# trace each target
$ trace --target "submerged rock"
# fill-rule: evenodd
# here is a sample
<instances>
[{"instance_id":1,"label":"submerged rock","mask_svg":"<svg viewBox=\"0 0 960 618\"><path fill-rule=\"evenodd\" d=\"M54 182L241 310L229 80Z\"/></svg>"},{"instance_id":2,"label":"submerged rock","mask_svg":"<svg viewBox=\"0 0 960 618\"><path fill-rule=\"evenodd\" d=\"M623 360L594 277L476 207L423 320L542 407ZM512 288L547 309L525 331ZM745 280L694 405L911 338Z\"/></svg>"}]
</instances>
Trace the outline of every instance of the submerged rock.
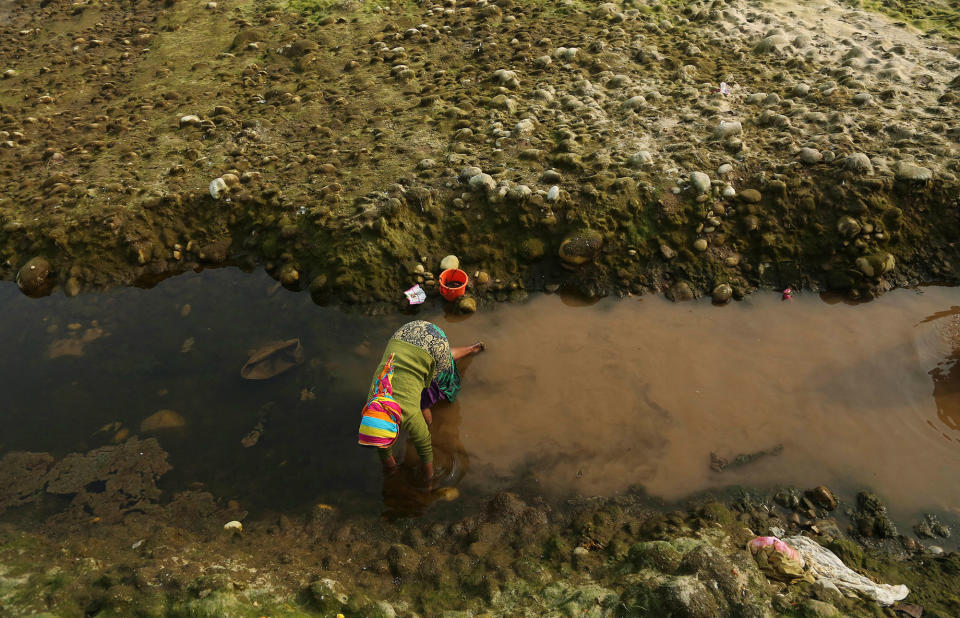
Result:
<instances>
[{"instance_id":1,"label":"submerged rock","mask_svg":"<svg viewBox=\"0 0 960 618\"><path fill-rule=\"evenodd\" d=\"M142 421L140 425L140 431L144 433L168 429L180 428L186 426L186 421L183 416L175 411L167 409L162 409L149 416Z\"/></svg>"},{"instance_id":2,"label":"submerged rock","mask_svg":"<svg viewBox=\"0 0 960 618\"><path fill-rule=\"evenodd\" d=\"M272 342L264 345L251 353L250 357L241 370L241 376L245 379L258 380L271 378L282 373L299 364L303 361L303 350L299 339L291 339L289 340Z\"/></svg>"}]
</instances>

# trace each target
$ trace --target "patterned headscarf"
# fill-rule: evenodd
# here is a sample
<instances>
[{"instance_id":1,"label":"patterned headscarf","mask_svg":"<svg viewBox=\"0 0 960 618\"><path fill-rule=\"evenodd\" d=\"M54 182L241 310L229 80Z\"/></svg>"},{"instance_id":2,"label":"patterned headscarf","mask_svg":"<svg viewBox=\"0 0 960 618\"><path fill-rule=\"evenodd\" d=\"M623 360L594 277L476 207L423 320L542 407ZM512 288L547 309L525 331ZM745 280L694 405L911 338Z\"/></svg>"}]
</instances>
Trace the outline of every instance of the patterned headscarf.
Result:
<instances>
[{"instance_id":1,"label":"patterned headscarf","mask_svg":"<svg viewBox=\"0 0 960 618\"><path fill-rule=\"evenodd\" d=\"M402 413L401 406L392 398L393 391L391 380L394 370L393 363L395 355L391 354L380 373L375 379L372 397L363 408L358 441L360 445L384 448L391 446L397 440Z\"/></svg>"}]
</instances>

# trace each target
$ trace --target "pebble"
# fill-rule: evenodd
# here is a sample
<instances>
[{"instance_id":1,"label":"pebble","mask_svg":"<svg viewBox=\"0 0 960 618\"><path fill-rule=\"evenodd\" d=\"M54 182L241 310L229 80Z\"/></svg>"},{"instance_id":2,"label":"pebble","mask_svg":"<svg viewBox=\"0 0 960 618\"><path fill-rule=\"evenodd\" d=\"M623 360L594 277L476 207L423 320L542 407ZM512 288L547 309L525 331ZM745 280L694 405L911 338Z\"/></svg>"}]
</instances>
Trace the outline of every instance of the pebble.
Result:
<instances>
[{"instance_id":1,"label":"pebble","mask_svg":"<svg viewBox=\"0 0 960 618\"><path fill-rule=\"evenodd\" d=\"M677 252L666 244L660 244L660 249L661 253L665 259L670 260L677 256Z\"/></svg>"},{"instance_id":2,"label":"pebble","mask_svg":"<svg viewBox=\"0 0 960 618\"><path fill-rule=\"evenodd\" d=\"M209 192L212 198L216 200L219 200L221 196L228 188L226 183L223 178L219 177L211 181L209 187Z\"/></svg>"},{"instance_id":3,"label":"pebble","mask_svg":"<svg viewBox=\"0 0 960 618\"><path fill-rule=\"evenodd\" d=\"M477 311L476 300L472 297L467 296L463 296L458 300L457 306L460 312L465 313L473 313Z\"/></svg>"},{"instance_id":4,"label":"pebble","mask_svg":"<svg viewBox=\"0 0 960 618\"><path fill-rule=\"evenodd\" d=\"M196 126L200 124L201 120L198 116L194 115L184 115L179 120L179 124L181 127L188 126Z\"/></svg>"},{"instance_id":5,"label":"pebble","mask_svg":"<svg viewBox=\"0 0 960 618\"><path fill-rule=\"evenodd\" d=\"M623 106L625 109L632 110L636 110L642 108L646 103L646 98L640 95L636 95L624 101Z\"/></svg>"},{"instance_id":6,"label":"pebble","mask_svg":"<svg viewBox=\"0 0 960 618\"><path fill-rule=\"evenodd\" d=\"M741 191L739 195L741 200L746 203L758 203L761 201L762 197L761 193L757 190L752 188Z\"/></svg>"},{"instance_id":7,"label":"pebble","mask_svg":"<svg viewBox=\"0 0 960 618\"><path fill-rule=\"evenodd\" d=\"M728 163L724 163L717 168L717 172L718 176L724 176L732 172L734 168L732 164Z\"/></svg>"},{"instance_id":8,"label":"pebble","mask_svg":"<svg viewBox=\"0 0 960 618\"><path fill-rule=\"evenodd\" d=\"M701 238L694 241L693 246L694 250L701 252L705 251L708 247L708 243L706 239Z\"/></svg>"},{"instance_id":9,"label":"pebble","mask_svg":"<svg viewBox=\"0 0 960 618\"><path fill-rule=\"evenodd\" d=\"M233 520L224 524L223 529L228 532L236 534L242 533L243 527L241 521Z\"/></svg>"},{"instance_id":10,"label":"pebble","mask_svg":"<svg viewBox=\"0 0 960 618\"><path fill-rule=\"evenodd\" d=\"M695 171L690 174L689 179L691 184L698 194L703 194L709 191L711 185L709 176L703 172Z\"/></svg>"},{"instance_id":11,"label":"pebble","mask_svg":"<svg viewBox=\"0 0 960 618\"><path fill-rule=\"evenodd\" d=\"M552 202L556 202L559 198L560 194L560 190L559 186L555 185L548 190L546 197L547 201Z\"/></svg>"},{"instance_id":12,"label":"pebble","mask_svg":"<svg viewBox=\"0 0 960 618\"><path fill-rule=\"evenodd\" d=\"M725 198L732 198L736 196L736 191L732 185L728 184L724 186L721 194Z\"/></svg>"}]
</instances>

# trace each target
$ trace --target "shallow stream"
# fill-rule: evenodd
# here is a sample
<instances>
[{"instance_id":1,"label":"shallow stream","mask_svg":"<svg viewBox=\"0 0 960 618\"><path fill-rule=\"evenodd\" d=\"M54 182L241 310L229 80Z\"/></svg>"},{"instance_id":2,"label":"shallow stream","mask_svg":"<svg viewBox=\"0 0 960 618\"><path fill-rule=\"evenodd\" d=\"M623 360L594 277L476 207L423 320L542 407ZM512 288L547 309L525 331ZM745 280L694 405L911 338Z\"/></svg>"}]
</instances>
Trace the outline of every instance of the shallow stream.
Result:
<instances>
[{"instance_id":1,"label":"shallow stream","mask_svg":"<svg viewBox=\"0 0 960 618\"><path fill-rule=\"evenodd\" d=\"M439 467L456 470L462 500L433 507L448 510L495 489L531 485L547 495L610 495L640 484L652 495L674 500L700 490L731 485L826 485L843 494L871 488L887 500L894 516L907 524L922 510L960 513L960 368L960 288L930 287L891 292L875 302L853 305L805 293L788 302L767 291L721 308L702 301L676 305L656 296L601 301L588 306L560 296L538 296L523 305L500 305L471 316L445 315L439 305L422 309L415 317L437 321L457 345L483 339L488 350L464 365L464 390L456 404L436 408L433 432ZM3 403L0 455L12 450L49 451L57 455L94 448L139 432L142 420L160 410L175 410L185 425L154 431L174 467L161 484L170 491L200 483L225 500L235 499L253 512L297 510L323 500L362 509L383 508L380 470L374 453L356 446L358 411L387 336L414 314L371 317L314 305L307 294L289 293L263 274L224 269L172 278L149 290L127 289L69 299L59 295L36 300L23 297L12 283L0 284ZM300 338L305 362L271 380L242 380L240 371L250 351L268 341ZM737 466L737 455L774 451ZM258 424L262 430L252 446L242 442Z\"/></svg>"}]
</instances>

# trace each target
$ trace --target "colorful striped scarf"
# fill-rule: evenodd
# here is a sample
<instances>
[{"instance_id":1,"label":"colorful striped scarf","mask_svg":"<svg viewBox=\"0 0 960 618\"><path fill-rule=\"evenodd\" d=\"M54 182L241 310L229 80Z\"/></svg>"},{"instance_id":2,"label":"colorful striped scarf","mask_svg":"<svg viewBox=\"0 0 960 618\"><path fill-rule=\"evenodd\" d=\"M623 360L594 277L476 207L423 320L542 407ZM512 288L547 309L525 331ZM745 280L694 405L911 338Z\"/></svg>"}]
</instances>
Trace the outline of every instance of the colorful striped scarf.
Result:
<instances>
[{"instance_id":1,"label":"colorful striped scarf","mask_svg":"<svg viewBox=\"0 0 960 618\"><path fill-rule=\"evenodd\" d=\"M379 375L375 378L373 395L363 408L358 441L360 445L384 448L391 446L397 440L402 414L401 407L392 396L393 390L391 379L394 370L393 365L395 355L391 354Z\"/></svg>"}]
</instances>

